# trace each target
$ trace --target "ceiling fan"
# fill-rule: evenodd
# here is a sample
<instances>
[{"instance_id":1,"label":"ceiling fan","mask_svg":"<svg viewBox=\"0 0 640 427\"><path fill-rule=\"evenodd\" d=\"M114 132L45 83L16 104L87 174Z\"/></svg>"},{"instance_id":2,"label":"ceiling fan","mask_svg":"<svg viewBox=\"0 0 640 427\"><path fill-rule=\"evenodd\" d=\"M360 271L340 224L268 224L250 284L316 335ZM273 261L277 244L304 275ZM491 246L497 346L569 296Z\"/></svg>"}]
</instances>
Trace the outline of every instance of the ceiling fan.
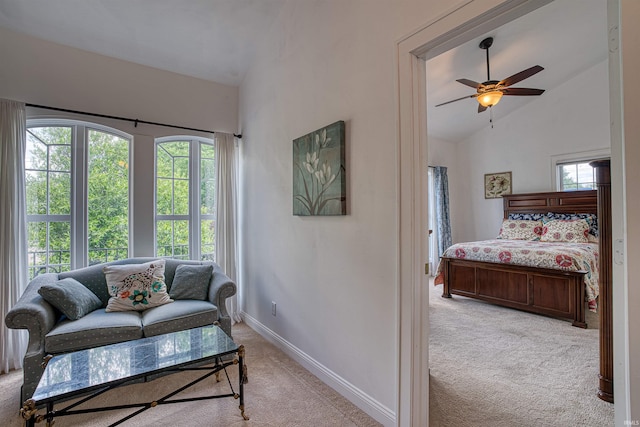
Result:
<instances>
[{"instance_id":1,"label":"ceiling fan","mask_svg":"<svg viewBox=\"0 0 640 427\"><path fill-rule=\"evenodd\" d=\"M479 104L478 109L478 113L482 112L498 103L503 95L518 96L539 96L545 91L541 89L521 88L512 88L510 86L534 75L545 68L538 65L532 67L515 74L501 81L491 80L490 76L489 57L489 49L493 43L493 37L488 37L481 41L479 48L486 50L487 74L487 81L480 83L467 79L458 79L455 81L476 89L477 93L449 101L436 105L437 107L468 98L476 98Z\"/></svg>"}]
</instances>

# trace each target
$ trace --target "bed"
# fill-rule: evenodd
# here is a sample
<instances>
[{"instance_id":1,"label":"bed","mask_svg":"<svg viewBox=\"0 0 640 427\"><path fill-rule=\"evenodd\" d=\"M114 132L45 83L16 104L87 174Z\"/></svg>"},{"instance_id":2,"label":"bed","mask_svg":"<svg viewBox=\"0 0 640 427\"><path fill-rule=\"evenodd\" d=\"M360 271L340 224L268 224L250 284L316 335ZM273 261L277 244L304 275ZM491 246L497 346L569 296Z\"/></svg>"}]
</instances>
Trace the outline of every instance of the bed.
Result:
<instances>
[{"instance_id":1,"label":"bed","mask_svg":"<svg viewBox=\"0 0 640 427\"><path fill-rule=\"evenodd\" d=\"M512 240L491 240L452 246L441 258L435 283L443 283L443 297L451 298L452 294L478 299L498 305L568 320L576 327L586 328L585 307L595 312L598 295L598 243L568 244L564 254L552 252L543 256L539 246L556 246L533 241L527 242ZM598 212L597 190L573 192L551 192L510 195L503 196L505 220L545 215L553 212L558 217L579 214L583 217L596 216ZM575 259L572 254L580 252L580 246L586 253ZM588 231L593 232L593 227Z\"/></svg>"}]
</instances>

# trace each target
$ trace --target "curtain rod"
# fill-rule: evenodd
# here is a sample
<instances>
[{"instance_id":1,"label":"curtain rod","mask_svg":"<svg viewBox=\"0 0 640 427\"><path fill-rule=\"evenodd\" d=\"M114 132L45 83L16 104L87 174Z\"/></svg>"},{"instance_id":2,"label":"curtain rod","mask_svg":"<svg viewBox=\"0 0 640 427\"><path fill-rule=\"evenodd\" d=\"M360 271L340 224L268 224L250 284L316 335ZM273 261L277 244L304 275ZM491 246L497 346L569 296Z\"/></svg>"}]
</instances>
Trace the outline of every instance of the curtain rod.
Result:
<instances>
[{"instance_id":1,"label":"curtain rod","mask_svg":"<svg viewBox=\"0 0 640 427\"><path fill-rule=\"evenodd\" d=\"M137 127L138 123L145 124L174 128L178 129L195 131L214 134L215 131L193 128L161 123L142 120L102 114L86 112L81 111L48 106L26 103L26 107L32 107L57 111L91 116L112 119L124 121L133 122L135 127ZM242 138L242 135L233 133L234 137L238 138Z\"/></svg>"}]
</instances>

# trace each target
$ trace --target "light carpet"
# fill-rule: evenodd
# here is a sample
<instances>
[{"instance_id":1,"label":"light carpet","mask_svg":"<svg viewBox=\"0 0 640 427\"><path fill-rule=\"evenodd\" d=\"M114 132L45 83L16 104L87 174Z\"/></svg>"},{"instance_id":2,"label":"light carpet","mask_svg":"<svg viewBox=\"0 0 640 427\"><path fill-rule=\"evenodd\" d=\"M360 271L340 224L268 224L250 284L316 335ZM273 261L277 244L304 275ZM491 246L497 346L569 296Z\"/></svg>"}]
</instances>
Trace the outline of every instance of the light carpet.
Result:
<instances>
[{"instance_id":1,"label":"light carpet","mask_svg":"<svg viewBox=\"0 0 640 427\"><path fill-rule=\"evenodd\" d=\"M245 346L246 352L245 360L248 367L248 383L245 387L245 412L251 419L244 422L238 408L239 402L231 398L157 406L125 422L122 426L247 426L251 427L322 426L380 426L377 422L272 345L245 324L233 325L234 341ZM197 373L185 372L165 376L146 383L128 385L108 392L100 397L100 404L109 405L151 401L168 393L197 377ZM18 414L21 371L15 371L0 377L0 426L17 427L24 425ZM134 411L120 410L93 414L68 416L55 419L55 426L105 426ZM229 387L223 374L220 384L212 377L176 396L176 398L198 396L210 394L211 387L227 394ZM237 393L238 369L234 366L227 370Z\"/></svg>"},{"instance_id":2,"label":"light carpet","mask_svg":"<svg viewBox=\"0 0 640 427\"><path fill-rule=\"evenodd\" d=\"M597 398L599 363L599 330L574 328L569 322L500 307L459 296L448 299L441 298L442 285L434 286L430 282L430 425L436 427L444 426L497 427L614 426L614 406Z\"/></svg>"}]
</instances>

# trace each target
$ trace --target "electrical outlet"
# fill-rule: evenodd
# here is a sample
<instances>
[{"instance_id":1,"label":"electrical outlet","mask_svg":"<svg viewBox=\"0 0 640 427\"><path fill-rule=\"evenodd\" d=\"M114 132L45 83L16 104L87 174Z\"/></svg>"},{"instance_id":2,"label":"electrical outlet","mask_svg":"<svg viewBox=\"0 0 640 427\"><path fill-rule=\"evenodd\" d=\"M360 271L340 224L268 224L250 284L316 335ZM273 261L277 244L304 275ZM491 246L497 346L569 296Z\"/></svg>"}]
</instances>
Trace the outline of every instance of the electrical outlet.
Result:
<instances>
[{"instance_id":1,"label":"electrical outlet","mask_svg":"<svg viewBox=\"0 0 640 427\"><path fill-rule=\"evenodd\" d=\"M272 305L271 309L273 317L274 316L276 316L276 302L272 301Z\"/></svg>"}]
</instances>

